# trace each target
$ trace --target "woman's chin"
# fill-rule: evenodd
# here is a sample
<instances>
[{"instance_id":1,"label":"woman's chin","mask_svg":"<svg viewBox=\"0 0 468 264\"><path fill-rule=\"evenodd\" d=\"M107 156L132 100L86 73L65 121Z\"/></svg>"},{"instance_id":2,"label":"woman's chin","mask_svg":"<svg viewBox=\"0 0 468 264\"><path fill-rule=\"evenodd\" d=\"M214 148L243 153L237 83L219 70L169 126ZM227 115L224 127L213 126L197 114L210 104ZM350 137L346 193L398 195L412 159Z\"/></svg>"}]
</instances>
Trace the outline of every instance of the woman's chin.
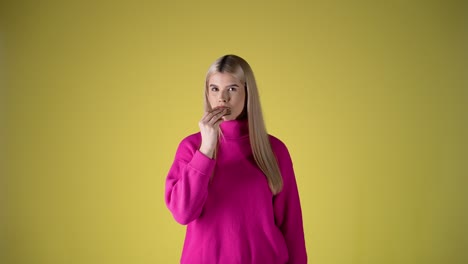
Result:
<instances>
[{"instance_id":1,"label":"woman's chin","mask_svg":"<svg viewBox=\"0 0 468 264\"><path fill-rule=\"evenodd\" d=\"M235 119L231 116L233 115L226 115L228 116L224 116L222 117L223 121L228 121L233 120Z\"/></svg>"}]
</instances>

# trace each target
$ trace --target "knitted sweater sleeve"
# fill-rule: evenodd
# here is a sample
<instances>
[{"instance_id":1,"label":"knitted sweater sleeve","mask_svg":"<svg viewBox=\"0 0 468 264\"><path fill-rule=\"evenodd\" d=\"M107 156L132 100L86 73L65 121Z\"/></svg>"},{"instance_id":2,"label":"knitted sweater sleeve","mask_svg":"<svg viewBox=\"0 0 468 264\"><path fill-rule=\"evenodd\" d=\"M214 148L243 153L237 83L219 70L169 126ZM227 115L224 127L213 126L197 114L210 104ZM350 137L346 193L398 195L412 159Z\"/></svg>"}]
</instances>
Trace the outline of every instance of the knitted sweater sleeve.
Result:
<instances>
[{"instance_id":1,"label":"knitted sweater sleeve","mask_svg":"<svg viewBox=\"0 0 468 264\"><path fill-rule=\"evenodd\" d=\"M210 177L214 169L215 164L215 160L209 158L199 151L195 144L186 138L182 140L177 149L174 161L167 175L165 187L165 201L168 208L171 212L175 220L179 223L185 225L199 217L201 213L208 194L208 186Z\"/></svg>"},{"instance_id":2,"label":"knitted sweater sleeve","mask_svg":"<svg viewBox=\"0 0 468 264\"><path fill-rule=\"evenodd\" d=\"M304 234L302 216L301 205L292 162L290 155L287 148L282 142L277 139L273 139L272 146L275 151L279 165L283 180L283 188L281 192L274 196L274 208L275 222L283 234L288 248L289 256L288 264L300 264L307 263L307 257Z\"/></svg>"}]
</instances>

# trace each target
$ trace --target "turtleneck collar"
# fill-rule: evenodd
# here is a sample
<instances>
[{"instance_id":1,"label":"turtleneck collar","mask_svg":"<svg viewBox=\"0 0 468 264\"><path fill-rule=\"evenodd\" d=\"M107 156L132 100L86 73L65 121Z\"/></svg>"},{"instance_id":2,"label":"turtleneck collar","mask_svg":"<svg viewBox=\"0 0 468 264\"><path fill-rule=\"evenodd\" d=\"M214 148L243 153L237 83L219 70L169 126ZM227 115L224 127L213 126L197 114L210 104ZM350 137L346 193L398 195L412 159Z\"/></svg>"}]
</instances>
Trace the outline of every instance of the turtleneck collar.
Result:
<instances>
[{"instance_id":1,"label":"turtleneck collar","mask_svg":"<svg viewBox=\"0 0 468 264\"><path fill-rule=\"evenodd\" d=\"M249 135L248 124L248 119L242 119L240 120L234 120L222 121L220 124L220 128L222 132L222 133L226 139L235 139L247 136Z\"/></svg>"}]
</instances>

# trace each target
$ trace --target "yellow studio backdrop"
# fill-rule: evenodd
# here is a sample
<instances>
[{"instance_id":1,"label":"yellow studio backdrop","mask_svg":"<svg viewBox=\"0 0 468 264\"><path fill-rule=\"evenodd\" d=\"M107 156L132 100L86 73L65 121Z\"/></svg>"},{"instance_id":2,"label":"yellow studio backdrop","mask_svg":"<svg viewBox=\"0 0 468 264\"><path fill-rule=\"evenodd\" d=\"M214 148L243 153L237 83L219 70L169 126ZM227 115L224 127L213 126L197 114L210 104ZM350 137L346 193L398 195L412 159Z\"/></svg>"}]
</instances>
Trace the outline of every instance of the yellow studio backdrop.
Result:
<instances>
[{"instance_id":1,"label":"yellow studio backdrop","mask_svg":"<svg viewBox=\"0 0 468 264\"><path fill-rule=\"evenodd\" d=\"M6 1L0 3L1 167L1 263L26 264L178 263L186 228L175 222L164 203L164 183L178 144L183 137L198 131L198 122L202 114L204 77L209 65L220 56L230 53L244 57L251 65L257 78L268 131L286 143L292 156L301 198L309 263L332 264L468 263L467 198L468 158L467 1L246 1Z\"/></svg>"}]
</instances>

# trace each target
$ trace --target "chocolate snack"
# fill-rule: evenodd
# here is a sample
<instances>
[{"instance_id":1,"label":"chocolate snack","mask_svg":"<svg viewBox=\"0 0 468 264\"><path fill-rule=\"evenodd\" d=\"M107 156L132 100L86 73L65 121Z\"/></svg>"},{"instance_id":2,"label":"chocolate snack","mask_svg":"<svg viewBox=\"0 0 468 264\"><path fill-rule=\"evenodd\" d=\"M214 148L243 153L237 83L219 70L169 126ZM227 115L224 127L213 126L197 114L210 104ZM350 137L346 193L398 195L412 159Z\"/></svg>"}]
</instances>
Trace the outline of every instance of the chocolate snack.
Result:
<instances>
[{"instance_id":1,"label":"chocolate snack","mask_svg":"<svg viewBox=\"0 0 468 264\"><path fill-rule=\"evenodd\" d=\"M231 109L228 107L222 106L218 106L220 107L215 107L213 110L225 108L227 109L225 114L224 115L224 116L232 114L231 113Z\"/></svg>"}]
</instances>

